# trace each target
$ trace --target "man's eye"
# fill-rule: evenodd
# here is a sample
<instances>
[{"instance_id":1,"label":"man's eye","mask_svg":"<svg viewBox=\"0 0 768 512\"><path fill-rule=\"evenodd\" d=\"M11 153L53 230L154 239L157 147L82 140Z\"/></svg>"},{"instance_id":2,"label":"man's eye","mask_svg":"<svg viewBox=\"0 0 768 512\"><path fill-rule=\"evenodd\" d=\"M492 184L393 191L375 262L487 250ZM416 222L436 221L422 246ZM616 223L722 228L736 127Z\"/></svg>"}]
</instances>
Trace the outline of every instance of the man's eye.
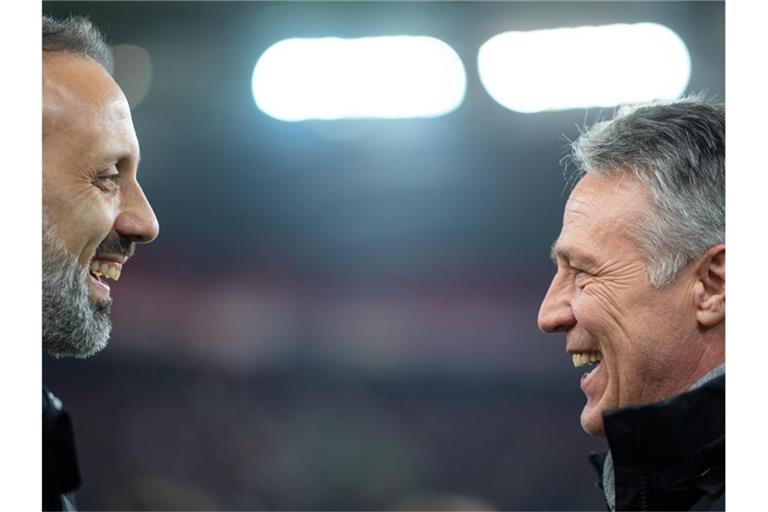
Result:
<instances>
[{"instance_id":1,"label":"man's eye","mask_svg":"<svg viewBox=\"0 0 768 512\"><path fill-rule=\"evenodd\" d=\"M574 275L577 279L581 278L585 278L590 276L593 275L586 271L579 269L575 268L573 269Z\"/></svg>"},{"instance_id":2,"label":"man's eye","mask_svg":"<svg viewBox=\"0 0 768 512\"><path fill-rule=\"evenodd\" d=\"M117 182L120 176L119 172L116 171L112 172L101 174L96 177L95 182L96 185L103 190L109 191L115 189L117 186Z\"/></svg>"}]
</instances>

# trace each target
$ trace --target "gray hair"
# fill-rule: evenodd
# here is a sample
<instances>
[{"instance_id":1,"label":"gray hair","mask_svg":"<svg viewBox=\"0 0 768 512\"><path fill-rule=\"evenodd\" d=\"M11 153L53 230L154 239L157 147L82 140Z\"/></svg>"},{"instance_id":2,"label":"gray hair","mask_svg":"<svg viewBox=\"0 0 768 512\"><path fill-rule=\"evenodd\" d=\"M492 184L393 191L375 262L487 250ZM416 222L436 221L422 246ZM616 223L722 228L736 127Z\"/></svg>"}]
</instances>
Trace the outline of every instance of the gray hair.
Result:
<instances>
[{"instance_id":1,"label":"gray hair","mask_svg":"<svg viewBox=\"0 0 768 512\"><path fill-rule=\"evenodd\" d=\"M76 257L67 250L64 243L59 237L44 206L43 211L42 239L42 343L45 350L54 357L67 357L87 358L105 348L108 342L112 326L110 318L111 306L111 299L95 301L90 298L89 270L81 268Z\"/></svg>"},{"instance_id":2,"label":"gray hair","mask_svg":"<svg viewBox=\"0 0 768 512\"><path fill-rule=\"evenodd\" d=\"M68 53L91 58L108 70L112 68L112 58L110 50L102 34L87 18L80 16L71 16L60 21L47 16L42 17L42 46L43 52L60 53Z\"/></svg>"},{"instance_id":3,"label":"gray hair","mask_svg":"<svg viewBox=\"0 0 768 512\"><path fill-rule=\"evenodd\" d=\"M699 96L690 96L677 101L655 103L620 108L612 119L597 123L582 133L571 146L573 160L577 166L577 180L589 172L598 175L629 171L647 187L655 208L634 227L638 241L647 259L651 284L658 288L671 284L682 269L708 249L725 241L725 105L709 103Z\"/></svg>"}]
</instances>

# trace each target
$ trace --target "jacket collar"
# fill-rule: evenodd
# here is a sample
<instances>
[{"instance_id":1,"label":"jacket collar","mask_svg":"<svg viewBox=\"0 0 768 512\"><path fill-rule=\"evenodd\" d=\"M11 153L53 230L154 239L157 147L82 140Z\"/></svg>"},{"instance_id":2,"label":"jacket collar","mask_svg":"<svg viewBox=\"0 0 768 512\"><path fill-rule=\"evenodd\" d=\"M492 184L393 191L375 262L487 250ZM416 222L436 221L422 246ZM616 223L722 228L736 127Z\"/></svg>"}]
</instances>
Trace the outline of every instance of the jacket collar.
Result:
<instances>
[{"instance_id":1,"label":"jacket collar","mask_svg":"<svg viewBox=\"0 0 768 512\"><path fill-rule=\"evenodd\" d=\"M664 499L682 503L698 493L717 494L723 489L725 428L725 382L724 369L716 369L695 385L687 392L664 401L652 404L615 410L604 414L604 425L612 459L614 473L615 479L615 508L644 508L651 505L651 501ZM606 481L603 474L605 455L592 455L592 461L600 474L601 483Z\"/></svg>"},{"instance_id":2,"label":"jacket collar","mask_svg":"<svg viewBox=\"0 0 768 512\"><path fill-rule=\"evenodd\" d=\"M715 445L724 440L725 430L725 376L722 375L695 389L661 402L635 407L628 407L604 413L604 425L607 439L616 466L624 465L663 468L700 453L703 447Z\"/></svg>"}]
</instances>

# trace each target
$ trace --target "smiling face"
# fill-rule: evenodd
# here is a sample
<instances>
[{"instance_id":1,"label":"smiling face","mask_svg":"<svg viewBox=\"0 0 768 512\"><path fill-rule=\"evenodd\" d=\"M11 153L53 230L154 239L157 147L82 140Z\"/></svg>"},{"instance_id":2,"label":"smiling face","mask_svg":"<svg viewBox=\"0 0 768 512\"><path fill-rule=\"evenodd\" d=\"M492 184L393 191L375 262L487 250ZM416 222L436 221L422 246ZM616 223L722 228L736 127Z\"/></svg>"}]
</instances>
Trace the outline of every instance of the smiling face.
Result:
<instances>
[{"instance_id":1,"label":"smiling face","mask_svg":"<svg viewBox=\"0 0 768 512\"><path fill-rule=\"evenodd\" d=\"M54 355L87 356L104 347L108 333L108 316L111 297L106 277L116 279L136 243L151 242L158 234L158 222L136 178L139 150L128 104L121 90L102 67L90 58L64 53L43 53L43 60L43 303L43 342L47 350ZM89 331L94 339L87 343L74 338L88 336Z\"/></svg>"},{"instance_id":2,"label":"smiling face","mask_svg":"<svg viewBox=\"0 0 768 512\"><path fill-rule=\"evenodd\" d=\"M682 270L673 284L660 289L651 286L646 262L634 236L633 225L652 208L646 187L629 173L620 172L609 176L586 175L573 190L565 208L562 231L552 249L557 271L541 306L538 319L540 328L548 333L561 332L566 333L566 349L578 367L591 355L599 362L580 382L587 401L581 415L582 428L594 435L604 435L602 412L627 406L652 403L682 392L715 365L711 348L701 342L703 332L697 305L705 298L700 264L692 264Z\"/></svg>"}]
</instances>

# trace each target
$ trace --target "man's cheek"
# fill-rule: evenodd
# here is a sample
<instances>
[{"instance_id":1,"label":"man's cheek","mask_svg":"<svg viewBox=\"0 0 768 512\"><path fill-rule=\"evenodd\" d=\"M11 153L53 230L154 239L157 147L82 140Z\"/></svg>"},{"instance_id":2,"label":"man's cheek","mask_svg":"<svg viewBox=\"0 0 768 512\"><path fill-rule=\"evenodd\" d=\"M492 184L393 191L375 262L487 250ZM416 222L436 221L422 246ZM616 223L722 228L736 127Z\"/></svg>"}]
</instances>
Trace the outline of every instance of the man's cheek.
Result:
<instances>
[{"instance_id":1,"label":"man's cheek","mask_svg":"<svg viewBox=\"0 0 768 512\"><path fill-rule=\"evenodd\" d=\"M572 300L571 306L574 317L579 325L586 330L593 336L598 336L610 328L610 316L606 314L605 308L599 299L586 291L583 291Z\"/></svg>"},{"instance_id":2,"label":"man's cheek","mask_svg":"<svg viewBox=\"0 0 768 512\"><path fill-rule=\"evenodd\" d=\"M590 331L595 327L595 320L593 312L593 307L591 307L589 298L579 294L572 299L571 304L571 310L578 326L583 329Z\"/></svg>"},{"instance_id":3,"label":"man's cheek","mask_svg":"<svg viewBox=\"0 0 768 512\"><path fill-rule=\"evenodd\" d=\"M626 323L626 319L633 317L633 312L626 305L626 301L623 300L608 283L597 282L584 291L591 299L590 303L594 309L594 314L600 317L605 327L612 326L620 328Z\"/></svg>"},{"instance_id":4,"label":"man's cheek","mask_svg":"<svg viewBox=\"0 0 768 512\"><path fill-rule=\"evenodd\" d=\"M104 209L96 210L84 211L78 212L77 218L74 229L74 237L77 241L77 249L73 252L77 255L81 265L88 265L96 250L99 245L109 234L112 230L116 218Z\"/></svg>"}]
</instances>

